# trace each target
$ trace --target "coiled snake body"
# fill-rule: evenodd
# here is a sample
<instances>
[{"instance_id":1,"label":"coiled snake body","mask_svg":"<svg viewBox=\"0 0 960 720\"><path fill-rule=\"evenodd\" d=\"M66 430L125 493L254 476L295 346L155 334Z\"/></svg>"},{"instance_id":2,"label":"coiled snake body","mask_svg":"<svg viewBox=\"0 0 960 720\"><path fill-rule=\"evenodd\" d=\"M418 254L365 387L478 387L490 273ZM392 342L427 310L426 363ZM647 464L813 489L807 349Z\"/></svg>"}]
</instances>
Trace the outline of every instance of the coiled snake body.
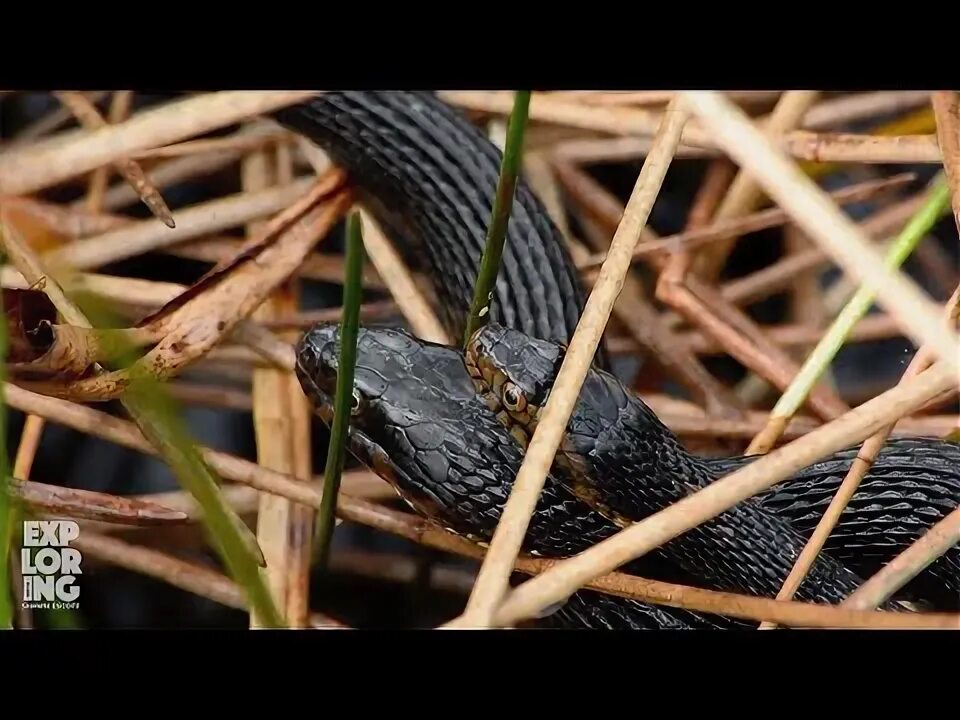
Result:
<instances>
[{"instance_id":1,"label":"coiled snake body","mask_svg":"<svg viewBox=\"0 0 960 720\"><path fill-rule=\"evenodd\" d=\"M275 113L276 120L320 145L348 174L366 204L394 240L422 255L436 292L443 321L454 338L462 337L499 173L500 153L472 124L429 92L331 92ZM493 408L502 401L503 376L496 385L477 383L477 365L468 366L462 350L427 343L399 330L366 328L360 334L350 441L352 453L390 482L415 509L456 533L480 540L490 539L523 457L515 420L505 424ZM569 428L565 448L548 480L526 536L525 551L552 557L572 556L619 530L618 522L636 520L750 460L743 458L706 459L691 455L655 416L611 375L602 349ZM774 596L857 453L855 448L828 458L622 569L649 577L728 590ZM796 595L801 599L836 603L960 502L960 446L934 439L892 438L846 510L818 562ZM533 194L521 181L517 193L485 338L487 360L542 357L511 380L549 382L559 354L575 328L585 298L562 238ZM722 628L744 626L736 621L581 590L553 615L553 620L583 628ZM298 349L298 376L321 416L328 420L336 373L336 325L319 325L305 335ZM942 608L956 608L960 599L960 548L954 548L907 585L904 596ZM537 390L530 385L523 400L532 402Z\"/></svg>"}]
</instances>

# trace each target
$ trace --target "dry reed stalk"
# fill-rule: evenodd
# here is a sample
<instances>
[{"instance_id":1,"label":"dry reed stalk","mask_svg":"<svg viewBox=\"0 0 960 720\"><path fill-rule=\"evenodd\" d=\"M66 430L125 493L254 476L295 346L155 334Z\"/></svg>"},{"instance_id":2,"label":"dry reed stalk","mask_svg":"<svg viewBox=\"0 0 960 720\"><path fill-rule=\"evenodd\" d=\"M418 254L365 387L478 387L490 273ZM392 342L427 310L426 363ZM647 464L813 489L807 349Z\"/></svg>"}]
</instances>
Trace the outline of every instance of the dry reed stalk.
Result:
<instances>
[{"instance_id":1,"label":"dry reed stalk","mask_svg":"<svg viewBox=\"0 0 960 720\"><path fill-rule=\"evenodd\" d=\"M590 137L565 140L551 147L549 152L553 159L565 161L578 165L583 165L637 161L646 157L652 148L652 139L645 137ZM721 158L720 151L681 144L675 157L679 159L698 159Z\"/></svg>"},{"instance_id":2,"label":"dry reed stalk","mask_svg":"<svg viewBox=\"0 0 960 720\"><path fill-rule=\"evenodd\" d=\"M956 370L958 362L958 340L955 333L945 328L934 305L915 284L901 273L888 270L881 257L859 230L794 164L754 127L742 112L712 92L686 92L685 96L701 119L714 133L728 154L757 178L768 194L795 218L797 225L804 229L850 276L868 287L890 314L901 322L905 332L917 345L929 344L948 367Z\"/></svg>"},{"instance_id":3,"label":"dry reed stalk","mask_svg":"<svg viewBox=\"0 0 960 720\"><path fill-rule=\"evenodd\" d=\"M167 187L195 177L214 173L238 161L242 155L242 151L238 149L230 149L197 154L159 162L151 168L151 177L155 185L159 188ZM138 200L134 191L126 183L119 183L108 189L104 196L102 208L108 210L120 209L132 204ZM254 121L247 123L232 137L241 138L249 138L271 136L276 132L270 123ZM70 207L77 207L81 201L77 201Z\"/></svg>"},{"instance_id":4,"label":"dry reed stalk","mask_svg":"<svg viewBox=\"0 0 960 720\"><path fill-rule=\"evenodd\" d=\"M138 196L153 214L157 218L161 220L167 227L172 228L176 225L169 208L158 190L150 181L140 164L130 158L118 158L112 163L116 170L135 190ZM55 94L73 113L84 127L90 130L98 130L111 127L110 123L100 114L96 107L80 93L72 92L59 92Z\"/></svg>"},{"instance_id":5,"label":"dry reed stalk","mask_svg":"<svg viewBox=\"0 0 960 720\"><path fill-rule=\"evenodd\" d=\"M611 573L588 583L588 587L604 591L611 591L641 600L708 612L721 612L756 620L771 619L781 624L803 626L872 626L872 622L882 622L887 613L852 614L832 607L820 608L802 603L783 603L767 599L730 595ZM436 527L418 516L390 510L353 496L353 489L348 489L352 477L357 477L363 486L369 486L369 493L384 482L367 471L351 471L344 474L342 491L338 499L338 513L342 518L388 532L427 546L475 558L483 558L484 550L471 542ZM150 454L155 452L133 424L87 407L31 393L8 383L3 389L12 407L41 415L53 422ZM316 483L306 484L263 468L254 463L211 450L202 449L205 459L225 478L244 483L261 491L276 493L315 508L320 506L320 492ZM517 570L535 574L549 569L551 565L540 560L520 558L517 563ZM912 627L944 626L944 616L922 616L903 619ZM185 513L191 512L167 493L154 497Z\"/></svg>"},{"instance_id":6,"label":"dry reed stalk","mask_svg":"<svg viewBox=\"0 0 960 720\"><path fill-rule=\"evenodd\" d=\"M724 284L720 289L723 297L730 302L740 305L763 299L789 285L798 274L830 264L832 258L818 246L789 256L767 267ZM883 239L887 234L898 232L902 227L921 207L926 200L922 193L882 209L859 223L861 230L873 239Z\"/></svg>"},{"instance_id":7,"label":"dry reed stalk","mask_svg":"<svg viewBox=\"0 0 960 720\"><path fill-rule=\"evenodd\" d=\"M68 238L78 238L90 235L104 233L137 221L124 216L109 214L88 209L86 197L76 205L63 205L24 196L5 196L0 199L6 211L13 209L31 216L51 230Z\"/></svg>"},{"instance_id":8,"label":"dry reed stalk","mask_svg":"<svg viewBox=\"0 0 960 720\"><path fill-rule=\"evenodd\" d=\"M306 91L222 91L190 97L139 113L123 123L91 132L66 133L49 141L39 142L25 148L0 154L0 193L27 194L35 192L90 171L143 149L174 143L189 137L206 133L307 99L316 93Z\"/></svg>"},{"instance_id":9,"label":"dry reed stalk","mask_svg":"<svg viewBox=\"0 0 960 720\"><path fill-rule=\"evenodd\" d=\"M52 265L79 270L90 269L163 248L211 233L242 225L251 221L281 211L303 196L315 184L311 178L296 181L286 186L273 188L253 193L242 193L206 202L178 211L178 223L174 230L150 220L138 221L103 234L78 240L63 248L46 254L46 262Z\"/></svg>"},{"instance_id":10,"label":"dry reed stalk","mask_svg":"<svg viewBox=\"0 0 960 720\"><path fill-rule=\"evenodd\" d=\"M22 130L12 139L0 145L3 154L10 153L21 148L28 147L39 138L56 130L70 121L74 117L72 112L67 107L59 106L46 115L33 122ZM86 98L95 105L105 98L109 94L105 91L98 91L84 93Z\"/></svg>"},{"instance_id":11,"label":"dry reed stalk","mask_svg":"<svg viewBox=\"0 0 960 720\"><path fill-rule=\"evenodd\" d=\"M32 468L42 435L45 422L43 418L32 414L27 414L24 423L13 466L13 477L29 481ZM15 594L18 588L22 588L22 570L18 553L12 546L10 554L10 572ZM17 626L22 629L30 629L33 625L33 615L31 609L23 603L18 603L17 608Z\"/></svg>"},{"instance_id":12,"label":"dry reed stalk","mask_svg":"<svg viewBox=\"0 0 960 720\"><path fill-rule=\"evenodd\" d=\"M634 259L643 259L655 253L688 251L728 238L788 224L791 217L781 208L773 208L737 217L705 223L697 223L674 235L641 241L634 253ZM915 173L901 173L885 179L864 181L829 193L830 198L840 206L872 199L904 186L915 179ZM603 262L604 257L601 252L577 264L580 269L588 273ZM918 206L914 198L906 201L911 209Z\"/></svg>"},{"instance_id":13,"label":"dry reed stalk","mask_svg":"<svg viewBox=\"0 0 960 720\"><path fill-rule=\"evenodd\" d=\"M928 102L931 95L930 91L907 91L889 91L863 92L820 101L805 113L800 127L807 130L821 130L847 123L859 121L886 114L894 114L913 109Z\"/></svg>"},{"instance_id":14,"label":"dry reed stalk","mask_svg":"<svg viewBox=\"0 0 960 720\"><path fill-rule=\"evenodd\" d=\"M791 600L806 577L842 514L895 427L896 421L882 428L864 442L854 461L789 574L777 596L777 600ZM932 352L926 347L922 347L916 354L900 380L901 384L929 367L933 361ZM947 319L955 318L960 298L960 287L958 287L946 305ZM893 570L889 577L904 578L904 583L916 574ZM931 555L924 565L914 567L917 573L936 558ZM940 533L935 533L930 545L935 548L940 544L936 541ZM772 629L774 625L766 623L759 629ZM960 524L958 524L954 539L960 534ZM857 606L855 599L852 605L866 610L866 606ZM890 595L879 597L878 604ZM871 594L869 588L861 597ZM886 584L885 589L893 587ZM897 589L892 588L890 594Z\"/></svg>"},{"instance_id":15,"label":"dry reed stalk","mask_svg":"<svg viewBox=\"0 0 960 720\"><path fill-rule=\"evenodd\" d=\"M56 517L65 517L136 526L179 524L187 520L184 513L171 510L151 501L137 500L96 492L69 488L10 477L8 490L21 504L35 513Z\"/></svg>"},{"instance_id":16,"label":"dry reed stalk","mask_svg":"<svg viewBox=\"0 0 960 720\"><path fill-rule=\"evenodd\" d=\"M508 587L508 578L528 527L529 521L585 377L590 368L598 346L629 267L632 250L639 238L659 191L688 116L687 110L672 101L656 134L655 146L645 162L612 242L609 256L587 301L556 378L550 395L529 444L486 556L478 574L477 582L461 621L466 624L489 626L498 603Z\"/></svg>"},{"instance_id":17,"label":"dry reed stalk","mask_svg":"<svg viewBox=\"0 0 960 720\"><path fill-rule=\"evenodd\" d=\"M452 340L437 317L426 298L416 284L409 270L398 253L369 212L361 209L362 232L365 250L377 273L415 334L422 339L439 343L450 343Z\"/></svg>"},{"instance_id":18,"label":"dry reed stalk","mask_svg":"<svg viewBox=\"0 0 960 720\"><path fill-rule=\"evenodd\" d=\"M880 136L833 133L824 134L794 129L777 140L778 149L797 158L817 162L874 163L938 163L942 160L934 135L901 136ZM546 122L623 135L654 135L663 114L637 108L611 107L595 107L562 101L535 92L531 99L529 115L531 121ZM446 101L461 107L503 115L510 112L513 96L502 91L446 91L438 94ZM716 139L702 126L693 123L684 130L682 142L709 150L721 149Z\"/></svg>"},{"instance_id":19,"label":"dry reed stalk","mask_svg":"<svg viewBox=\"0 0 960 720\"><path fill-rule=\"evenodd\" d=\"M290 132L280 129L272 129L261 134L243 133L239 132L227 137L212 139L187 141L166 146L146 149L132 153L130 157L136 159L174 158L193 155L232 152L245 153L262 150L269 146L290 141Z\"/></svg>"},{"instance_id":20,"label":"dry reed stalk","mask_svg":"<svg viewBox=\"0 0 960 720\"><path fill-rule=\"evenodd\" d=\"M209 237L185 244L165 248L160 251L171 255L218 264L236 256L240 249L243 241L227 237ZM305 258L296 271L296 275L301 278L321 281L333 284L342 284L344 276L344 259L342 255L329 255L314 254ZM382 290L386 289L374 266L366 262L363 272L363 287L375 290Z\"/></svg>"},{"instance_id":21,"label":"dry reed stalk","mask_svg":"<svg viewBox=\"0 0 960 720\"><path fill-rule=\"evenodd\" d=\"M911 614L874 611L852 611L836 607L726 593L652 580L616 572L590 579L583 587L619 596L662 605L759 621L769 619L795 627L868 628L960 628L960 615L944 613ZM439 528L418 516L358 501L349 510L338 508L345 519L390 533L428 547L482 560L489 551L459 536ZM515 569L529 575L554 572L555 568L567 561L546 560L521 556L516 559Z\"/></svg>"},{"instance_id":22,"label":"dry reed stalk","mask_svg":"<svg viewBox=\"0 0 960 720\"><path fill-rule=\"evenodd\" d=\"M632 274L625 274L612 312L634 338L652 361L681 384L718 417L735 417L742 409L734 396L710 374L695 355L684 348L647 298L641 281ZM619 224L624 212L624 207L602 187L580 169L557 160L553 165L554 173L564 189L595 216L604 220L613 231ZM650 229L643 227L641 231L641 242L654 241L655 236ZM583 253L575 253L574 261L583 260Z\"/></svg>"},{"instance_id":23,"label":"dry reed stalk","mask_svg":"<svg viewBox=\"0 0 960 720\"><path fill-rule=\"evenodd\" d=\"M798 130L784 136L784 142L777 144L776 149L796 159L820 163L908 164L922 163L939 164L942 159L935 134L895 136L861 135L842 133L816 133Z\"/></svg>"},{"instance_id":24,"label":"dry reed stalk","mask_svg":"<svg viewBox=\"0 0 960 720\"><path fill-rule=\"evenodd\" d=\"M679 283L671 273L663 273L667 259L658 254L648 257L649 262L661 273L656 291L659 298L676 309L692 323L711 335L736 359L778 387L785 388L799 369L796 362L763 334L752 320L719 295L714 289L690 277ZM624 209L615 196L590 179L580 180L577 187L567 181L565 185L572 196L589 204L590 213L607 228L616 228ZM810 394L806 401L813 410L826 419L834 418L848 408L835 394L821 385ZM648 241L658 241L657 235L646 227L642 236ZM589 195L583 194L579 189L590 187Z\"/></svg>"},{"instance_id":25,"label":"dry reed stalk","mask_svg":"<svg viewBox=\"0 0 960 720\"><path fill-rule=\"evenodd\" d=\"M820 96L818 91L793 90L785 93L780 99L763 128L763 132L774 141L780 136L797 128L806 113ZM733 181L727 194L722 201L714 217L718 222L740 217L754 210L763 197L762 189L750 174L741 169ZM710 282L715 281L736 243L737 236L731 236L713 244L698 255L694 263L694 272L703 279Z\"/></svg>"},{"instance_id":26,"label":"dry reed stalk","mask_svg":"<svg viewBox=\"0 0 960 720\"><path fill-rule=\"evenodd\" d=\"M201 294L196 294L200 286L194 285L192 297L180 298L144 323L144 329L161 336L159 342L129 368L67 383L46 381L35 384L49 394L86 400L102 401L119 397L129 385L131 377L141 372L160 380L173 377L208 352L225 336L237 330L237 338L257 334L261 341L268 332L250 325L238 327L261 302L292 273L302 259L328 232L352 201L350 194L342 189L342 174L332 173L316 184L314 189L268 225L269 232L258 246L250 249L257 261L241 262L208 275ZM292 349L271 336L271 340L285 360L292 355Z\"/></svg>"},{"instance_id":27,"label":"dry reed stalk","mask_svg":"<svg viewBox=\"0 0 960 720\"><path fill-rule=\"evenodd\" d=\"M805 346L816 343L822 335L822 328L811 322L799 322L791 324L771 326L761 326L761 330L771 341L784 348ZM886 314L866 315L859 321L848 337L848 342L864 342L902 336L902 331L897 322ZM723 351L722 347L709 336L699 331L688 331L680 334L681 340L693 351L699 354L715 354ZM628 352L633 350L623 348Z\"/></svg>"},{"instance_id":28,"label":"dry reed stalk","mask_svg":"<svg viewBox=\"0 0 960 720\"><path fill-rule=\"evenodd\" d=\"M768 413L761 411L748 410L744 419L718 423L697 406L662 395L648 395L643 399L664 423L681 438L693 440L723 440L748 441L766 424ZM897 434L908 435L936 436L943 437L958 426L956 415L920 415L899 420ZM781 442L796 439L822 426L822 422L809 414L792 418L781 438Z\"/></svg>"},{"instance_id":29,"label":"dry reed stalk","mask_svg":"<svg viewBox=\"0 0 960 720\"><path fill-rule=\"evenodd\" d=\"M290 411L285 402L286 379L281 370L266 368L254 368L252 377L253 421L258 463L270 469L292 475ZM273 597L275 605L283 611L288 627L293 625L286 615L288 545L287 540L287 524L291 503L284 498L268 494L261 494L256 521L257 538L264 555L266 567L260 570L266 585ZM265 191L275 183L275 169L271 162L273 157L266 148L243 157L241 164L241 182L244 193ZM262 305L254 311L252 319L259 320L272 314L281 301L277 296L281 291L265 299ZM262 235L263 223L252 222L247 225L248 242ZM249 620L251 629L263 627L262 620L252 611Z\"/></svg>"},{"instance_id":30,"label":"dry reed stalk","mask_svg":"<svg viewBox=\"0 0 960 720\"><path fill-rule=\"evenodd\" d=\"M937 91L932 94L931 102L936 118L938 143L942 151L944 168L950 188L955 221L960 232L960 93L952 91Z\"/></svg>"},{"instance_id":31,"label":"dry reed stalk","mask_svg":"<svg viewBox=\"0 0 960 720\"><path fill-rule=\"evenodd\" d=\"M141 574L158 579L173 586L219 603L225 606L245 611L250 609L243 589L226 576L207 567L186 561L156 550L136 545L116 538L94 533L85 533L73 541L73 545L86 555ZM341 623L316 613L310 621L313 627L344 627Z\"/></svg>"},{"instance_id":32,"label":"dry reed stalk","mask_svg":"<svg viewBox=\"0 0 960 720\"><path fill-rule=\"evenodd\" d=\"M823 426L735 471L574 557L557 563L553 568L513 590L498 609L495 618L496 625L508 625L532 616L555 602L562 600L589 581L651 551L681 534L717 516L735 505L772 486L812 462L861 441L888 423L921 407L931 399L955 386L956 374L940 362L909 381L891 389Z\"/></svg>"},{"instance_id":33,"label":"dry reed stalk","mask_svg":"<svg viewBox=\"0 0 960 720\"><path fill-rule=\"evenodd\" d=\"M77 201L78 203L85 202L85 207L92 212L97 213L102 209L105 194L110 176L110 167L102 166L93 171L89 179L87 195L84 201ZM114 125L126 120L129 116L133 99L133 91L126 90L113 92L107 120L109 124ZM129 186L139 199L139 194L134 186Z\"/></svg>"}]
</instances>

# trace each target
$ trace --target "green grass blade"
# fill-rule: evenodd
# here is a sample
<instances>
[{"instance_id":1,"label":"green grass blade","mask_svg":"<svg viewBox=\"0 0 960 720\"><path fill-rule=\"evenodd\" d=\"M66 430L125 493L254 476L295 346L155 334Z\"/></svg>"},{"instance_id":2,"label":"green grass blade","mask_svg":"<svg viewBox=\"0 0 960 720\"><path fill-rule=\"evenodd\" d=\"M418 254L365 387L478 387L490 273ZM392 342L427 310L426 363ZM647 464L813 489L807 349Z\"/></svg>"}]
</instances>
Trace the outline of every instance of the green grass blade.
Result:
<instances>
[{"instance_id":1,"label":"green grass blade","mask_svg":"<svg viewBox=\"0 0 960 720\"><path fill-rule=\"evenodd\" d=\"M346 277L344 283L343 316L341 321L336 393L334 403L334 414L324 474L324 483L321 502L317 520L317 540L316 559L322 569L327 565L334 528L336 504L345 457L347 430L350 416L357 350L357 343L362 285L362 270L364 253L362 229L359 215L355 212L348 218L347 229L346 262Z\"/></svg>"},{"instance_id":2,"label":"green grass blade","mask_svg":"<svg viewBox=\"0 0 960 720\"><path fill-rule=\"evenodd\" d=\"M7 407L4 398L0 397L0 437L3 441L0 445L0 629L13 629L13 602L10 569L10 555L14 532L15 506L10 497L9 491L7 446L6 442L8 430ZM0 389L5 381L5 374L8 342L5 318L0 324ZM0 298L0 312L4 312L2 298Z\"/></svg>"},{"instance_id":3,"label":"green grass blade","mask_svg":"<svg viewBox=\"0 0 960 720\"><path fill-rule=\"evenodd\" d=\"M795 414L813 387L828 367L845 342L851 331L869 310L875 299L874 293L866 286L861 286L838 315L829 329L809 356L786 392L781 396L772 413L776 417L790 417ZM895 240L885 258L885 264L892 269L899 268L942 215L950 208L950 191L942 172L932 184L929 196L923 207L914 215Z\"/></svg>"},{"instance_id":4,"label":"green grass blade","mask_svg":"<svg viewBox=\"0 0 960 720\"><path fill-rule=\"evenodd\" d=\"M474 290L474 295L463 340L465 346L469 342L469 338L486 322L499 268L521 163L524 134L527 122L531 91L517 91L509 122L498 184L484 251Z\"/></svg>"},{"instance_id":5,"label":"green grass blade","mask_svg":"<svg viewBox=\"0 0 960 720\"><path fill-rule=\"evenodd\" d=\"M256 612L265 627L275 628L284 627L285 623L268 590L260 573L262 554L252 533L225 501L220 491L220 479L202 458L182 419L178 403L166 392L161 382L142 372L134 373L136 354L133 348L117 348L118 362L131 370L131 383L119 399L147 439L156 447L161 457L169 466L183 488L191 493L202 509L202 516L212 543L227 567L229 574L245 591L252 610ZM82 310L97 328L110 326L107 309L88 298Z\"/></svg>"}]
</instances>

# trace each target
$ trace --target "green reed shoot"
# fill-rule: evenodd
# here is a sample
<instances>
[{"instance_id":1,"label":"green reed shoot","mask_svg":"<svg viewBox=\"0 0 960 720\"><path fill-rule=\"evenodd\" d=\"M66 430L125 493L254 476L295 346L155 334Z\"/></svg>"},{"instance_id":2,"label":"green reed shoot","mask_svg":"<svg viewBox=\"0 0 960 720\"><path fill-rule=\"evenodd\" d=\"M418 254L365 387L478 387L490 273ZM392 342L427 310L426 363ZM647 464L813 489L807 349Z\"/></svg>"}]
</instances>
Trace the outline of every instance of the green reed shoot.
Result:
<instances>
[{"instance_id":1,"label":"green reed shoot","mask_svg":"<svg viewBox=\"0 0 960 720\"><path fill-rule=\"evenodd\" d=\"M360 304L362 295L362 271L364 255L363 237L360 217L356 211L349 216L347 223L346 254L346 276L344 282L343 313L339 333L339 351L334 411L324 474L324 482L320 507L317 519L317 544L315 556L321 568L326 567L329 556L335 522L335 509L345 460L347 433L351 411L359 329Z\"/></svg>"},{"instance_id":2,"label":"green reed shoot","mask_svg":"<svg viewBox=\"0 0 960 720\"><path fill-rule=\"evenodd\" d=\"M498 183L484 251L474 290L474 295L463 340L465 346L474 332L487 322L504 245L510 215L521 164L523 143L531 95L531 91L518 91L515 96L513 108L510 116Z\"/></svg>"},{"instance_id":3,"label":"green reed shoot","mask_svg":"<svg viewBox=\"0 0 960 720\"><path fill-rule=\"evenodd\" d=\"M781 397L771 413L776 417L790 417L794 415L816 383L829 366L855 326L869 310L876 296L868 286L861 286L838 315L831 326L811 353L789 388ZM950 207L950 193L945 177L942 172L933 182L927 200L918 212L914 215L896 238L885 256L885 265L891 269L897 269L902 265L938 220Z\"/></svg>"},{"instance_id":4,"label":"green reed shoot","mask_svg":"<svg viewBox=\"0 0 960 720\"><path fill-rule=\"evenodd\" d=\"M220 479L204 460L182 419L178 403L165 390L162 383L145 373L134 371L130 384L120 399L134 421L171 469L181 485L196 499L202 510L202 516L211 541L226 565L229 574L245 591L252 610L257 614L264 626L273 628L284 627L285 623L260 574L263 558L255 537L224 499L220 491ZM96 327L106 327L106 310L88 298L83 310ZM119 363L133 370L137 352L132 348L117 348Z\"/></svg>"}]
</instances>

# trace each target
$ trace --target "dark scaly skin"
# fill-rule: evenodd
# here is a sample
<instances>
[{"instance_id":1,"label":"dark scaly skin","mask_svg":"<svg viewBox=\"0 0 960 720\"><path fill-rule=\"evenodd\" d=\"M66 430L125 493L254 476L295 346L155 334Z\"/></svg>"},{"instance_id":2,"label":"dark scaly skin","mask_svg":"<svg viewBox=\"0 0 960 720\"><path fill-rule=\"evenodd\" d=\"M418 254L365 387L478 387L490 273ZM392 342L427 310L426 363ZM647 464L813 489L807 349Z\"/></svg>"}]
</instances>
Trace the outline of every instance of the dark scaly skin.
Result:
<instances>
[{"instance_id":1,"label":"dark scaly skin","mask_svg":"<svg viewBox=\"0 0 960 720\"><path fill-rule=\"evenodd\" d=\"M274 113L277 120L323 147L339 166L347 170L355 187L392 237L426 260L444 322L454 338L460 337L485 234L500 161L500 152L465 118L427 92L348 92L326 93L311 101ZM572 334L584 297L559 233L527 187L521 182L509 229L504 259L491 312L492 320L520 329L533 336L566 342ZM930 524L913 512L923 505L905 507L901 499L877 495L874 517L878 533L897 526L926 527ZM809 527L808 502L821 502L827 484L818 484L810 491L781 504L785 511L796 511ZM889 541L881 537L879 545L865 540L864 556L882 555ZM600 367L609 367L602 352L597 354ZM860 525L850 531L863 537ZM842 538L845 525L834 536ZM924 458L924 467L936 458Z\"/></svg>"},{"instance_id":2,"label":"dark scaly skin","mask_svg":"<svg viewBox=\"0 0 960 720\"><path fill-rule=\"evenodd\" d=\"M317 143L348 175L367 205L394 240L427 259L445 325L455 338L462 338L492 211L502 154L474 125L431 93L410 91L335 91L273 113L277 121ZM538 337L568 343L578 322L585 298L577 274L561 234L523 180L517 185L490 318ZM606 354L598 353L598 364L607 367Z\"/></svg>"},{"instance_id":3,"label":"dark scaly skin","mask_svg":"<svg viewBox=\"0 0 960 720\"><path fill-rule=\"evenodd\" d=\"M491 539L522 461L522 450L476 395L459 350L424 342L397 328L360 328L354 386L359 402L349 422L348 440L352 454L393 485L401 497L420 514L453 532L483 543ZM528 553L547 557L567 557L582 551L617 532L618 528L572 495L552 477L548 478L522 548ZM581 590L550 621L578 627L626 629L718 629L750 626L745 623ZM320 324L304 335L297 350L299 381L322 419L331 423L338 357L336 324ZM623 569L647 577L690 584L696 581L673 565L649 558Z\"/></svg>"},{"instance_id":4,"label":"dark scaly skin","mask_svg":"<svg viewBox=\"0 0 960 720\"><path fill-rule=\"evenodd\" d=\"M692 455L644 403L610 374L597 369L589 371L557 457L554 474L568 487L610 517L630 522L645 518L750 461L754 458L706 458ZM853 570L874 571L958 505L960 490L955 463L960 457L960 447L938 439L891 440L844 513L832 540L796 593L798 599L835 603L843 599L862 582ZM857 452L852 448L813 465L756 498L751 498L663 546L666 555L713 587L770 596L778 592ZM563 357L563 347L491 323L476 333L467 352L476 386L504 426L534 432L537 409L543 406ZM925 600L946 602L957 591L960 548L956 548L925 572L926 579L912 586L913 591L926 585Z\"/></svg>"}]
</instances>

